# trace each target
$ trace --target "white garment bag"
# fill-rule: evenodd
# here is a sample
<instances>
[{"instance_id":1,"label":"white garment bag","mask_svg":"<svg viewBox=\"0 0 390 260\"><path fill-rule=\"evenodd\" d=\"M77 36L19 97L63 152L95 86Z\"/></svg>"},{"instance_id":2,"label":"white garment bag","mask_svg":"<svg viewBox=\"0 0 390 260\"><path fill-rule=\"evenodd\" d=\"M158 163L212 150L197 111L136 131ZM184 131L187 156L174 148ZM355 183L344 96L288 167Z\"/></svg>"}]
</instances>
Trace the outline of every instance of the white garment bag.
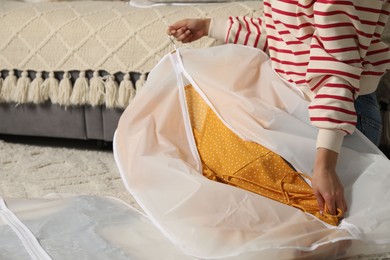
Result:
<instances>
[{"instance_id":1,"label":"white garment bag","mask_svg":"<svg viewBox=\"0 0 390 260\"><path fill-rule=\"evenodd\" d=\"M313 167L317 129L310 124L307 108L308 103L297 87L282 80L271 67L268 57L257 49L235 45L225 45L204 49L180 49L164 57L151 72L145 85L122 115L115 135L114 146L115 157L125 185L153 222L173 244L187 255L203 259L291 259L304 258L327 259L368 253L390 252L390 161L359 132L345 138L337 170L345 189L349 210L345 218L338 227L331 226L297 209L239 188L212 181L202 175L202 167L192 134L184 93L184 86L191 84L226 125L240 137L260 144L285 158L299 171L310 175Z\"/></svg>"},{"instance_id":2,"label":"white garment bag","mask_svg":"<svg viewBox=\"0 0 390 260\"><path fill-rule=\"evenodd\" d=\"M58 194L53 194L44 198L34 199L16 199L12 198L0 199L0 259L19 260L68 260L72 259L99 260L134 260L173 259L188 260L192 259L173 246L149 220L146 216L123 202L113 198L92 196L66 196Z\"/></svg>"}]
</instances>

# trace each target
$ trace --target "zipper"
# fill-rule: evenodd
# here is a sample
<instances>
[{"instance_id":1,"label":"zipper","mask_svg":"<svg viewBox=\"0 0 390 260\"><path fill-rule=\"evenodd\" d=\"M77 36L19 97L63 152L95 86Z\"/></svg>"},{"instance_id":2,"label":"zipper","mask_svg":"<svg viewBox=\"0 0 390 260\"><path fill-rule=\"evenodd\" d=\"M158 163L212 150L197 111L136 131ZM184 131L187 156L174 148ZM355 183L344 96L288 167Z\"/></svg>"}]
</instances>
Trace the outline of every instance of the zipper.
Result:
<instances>
[{"instance_id":1,"label":"zipper","mask_svg":"<svg viewBox=\"0 0 390 260\"><path fill-rule=\"evenodd\" d=\"M185 94L183 78L184 67L182 65L179 49L176 50L176 55L172 54L169 56L172 64L175 70L178 87L180 104L183 118L187 139L191 151L194 157L198 163L198 171L202 173L202 165L201 161L193 134L192 128L189 115L187 103Z\"/></svg>"},{"instance_id":2,"label":"zipper","mask_svg":"<svg viewBox=\"0 0 390 260\"><path fill-rule=\"evenodd\" d=\"M35 260L50 260L52 259L42 247L34 235L18 218L12 211L8 209L3 198L0 198L0 216L3 220L15 233L21 241L31 258Z\"/></svg>"}]
</instances>

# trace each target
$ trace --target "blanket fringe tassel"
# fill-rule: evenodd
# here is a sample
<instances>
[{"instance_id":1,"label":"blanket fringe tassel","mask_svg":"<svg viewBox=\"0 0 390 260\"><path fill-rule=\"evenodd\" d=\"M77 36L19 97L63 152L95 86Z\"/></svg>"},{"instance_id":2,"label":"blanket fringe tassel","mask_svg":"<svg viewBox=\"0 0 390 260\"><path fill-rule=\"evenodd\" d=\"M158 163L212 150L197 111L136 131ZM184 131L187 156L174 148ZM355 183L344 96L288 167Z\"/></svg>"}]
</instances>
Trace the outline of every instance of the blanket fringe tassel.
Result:
<instances>
[{"instance_id":1,"label":"blanket fringe tassel","mask_svg":"<svg viewBox=\"0 0 390 260\"><path fill-rule=\"evenodd\" d=\"M117 93L118 85L115 81L115 79L113 75L108 75L110 76L105 76L105 82L104 80L105 88L105 93L104 98L106 107L108 108L112 108L116 107Z\"/></svg>"},{"instance_id":2,"label":"blanket fringe tassel","mask_svg":"<svg viewBox=\"0 0 390 260\"><path fill-rule=\"evenodd\" d=\"M34 79L31 83L28 93L28 102L33 103L38 103L36 104L42 103L44 102L46 97L43 92L43 81L42 74L41 72L37 72L35 77Z\"/></svg>"},{"instance_id":3,"label":"blanket fringe tassel","mask_svg":"<svg viewBox=\"0 0 390 260\"><path fill-rule=\"evenodd\" d=\"M116 108L125 109L130 103L135 96L137 91L141 89L146 80L146 74L141 74L139 79L134 84L131 79L130 73L125 73L119 83L113 75L100 76L98 71L94 71L92 76L89 81L85 71L80 71L78 76L73 83L69 72L65 71L61 80L57 79L54 72L49 72L47 75L42 72L36 72L35 77L30 77L28 71L23 71L18 78L14 70L10 70L4 80L0 71L0 103L8 103L13 102L17 105L22 104L39 104L49 101L54 104L58 104L65 107L82 105L99 106L104 105L108 108Z\"/></svg>"},{"instance_id":4,"label":"blanket fringe tassel","mask_svg":"<svg viewBox=\"0 0 390 260\"><path fill-rule=\"evenodd\" d=\"M29 87L31 83L31 79L28 77L28 73L27 71L23 71L20 78L17 81L16 89L15 90L13 100L17 105L27 103L28 99L28 93Z\"/></svg>"},{"instance_id":5,"label":"blanket fringe tassel","mask_svg":"<svg viewBox=\"0 0 390 260\"><path fill-rule=\"evenodd\" d=\"M55 76L54 72L50 72L49 75L49 77L44 80L43 85L43 92L42 90L43 95L49 99L50 99L51 103L56 104L58 104L59 83L59 82L55 77Z\"/></svg>"},{"instance_id":6,"label":"blanket fringe tassel","mask_svg":"<svg viewBox=\"0 0 390 260\"><path fill-rule=\"evenodd\" d=\"M130 76L129 74L125 74L124 77L119 86L118 95L118 100L117 104L119 108L126 108L130 102L134 97L136 92L133 84L131 80L130 81Z\"/></svg>"},{"instance_id":7,"label":"blanket fringe tassel","mask_svg":"<svg viewBox=\"0 0 390 260\"><path fill-rule=\"evenodd\" d=\"M72 83L70 78L69 72L65 71L63 75L63 77L59 84L58 100L58 104L66 107L70 105L70 99L72 91Z\"/></svg>"},{"instance_id":8,"label":"blanket fringe tassel","mask_svg":"<svg viewBox=\"0 0 390 260\"><path fill-rule=\"evenodd\" d=\"M138 91L142 88L146 81L146 74L141 74L139 79L136 82L136 87L135 85L136 91Z\"/></svg>"},{"instance_id":9,"label":"blanket fringe tassel","mask_svg":"<svg viewBox=\"0 0 390 260\"><path fill-rule=\"evenodd\" d=\"M11 102L13 101L12 94L14 90L15 88L16 90L17 78L15 74L14 76L14 72L12 69L10 72L9 70L8 76L4 79L2 91L1 93L2 99L5 102Z\"/></svg>"},{"instance_id":10,"label":"blanket fringe tassel","mask_svg":"<svg viewBox=\"0 0 390 260\"><path fill-rule=\"evenodd\" d=\"M73 105L86 104L87 102L87 96L89 85L89 84L84 71L79 72L79 76L76 80L70 98L70 103Z\"/></svg>"},{"instance_id":11,"label":"blanket fringe tassel","mask_svg":"<svg viewBox=\"0 0 390 260\"><path fill-rule=\"evenodd\" d=\"M96 70L93 74L93 76L90 81L90 87L88 95L89 97L89 104L92 106L99 106L103 104L104 102L104 93L105 91L104 86L104 82L102 78Z\"/></svg>"}]
</instances>

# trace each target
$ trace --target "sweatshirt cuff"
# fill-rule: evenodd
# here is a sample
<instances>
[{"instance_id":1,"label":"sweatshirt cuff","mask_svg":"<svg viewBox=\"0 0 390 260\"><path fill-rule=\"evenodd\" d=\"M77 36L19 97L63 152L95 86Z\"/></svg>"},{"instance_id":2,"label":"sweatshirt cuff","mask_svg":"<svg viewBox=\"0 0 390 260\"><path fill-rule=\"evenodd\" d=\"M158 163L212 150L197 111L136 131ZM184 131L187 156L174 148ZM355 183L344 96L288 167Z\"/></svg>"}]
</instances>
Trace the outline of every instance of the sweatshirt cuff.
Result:
<instances>
[{"instance_id":1,"label":"sweatshirt cuff","mask_svg":"<svg viewBox=\"0 0 390 260\"><path fill-rule=\"evenodd\" d=\"M212 20L211 18L208 34L209 37L214 38L221 41L225 42L226 33L227 21L226 19L217 19L213 18Z\"/></svg>"},{"instance_id":2,"label":"sweatshirt cuff","mask_svg":"<svg viewBox=\"0 0 390 260\"><path fill-rule=\"evenodd\" d=\"M340 153L341 148L344 137L347 134L339 130L320 129L318 133L317 139L317 143L316 147L319 148L325 148L333 151L337 153Z\"/></svg>"}]
</instances>

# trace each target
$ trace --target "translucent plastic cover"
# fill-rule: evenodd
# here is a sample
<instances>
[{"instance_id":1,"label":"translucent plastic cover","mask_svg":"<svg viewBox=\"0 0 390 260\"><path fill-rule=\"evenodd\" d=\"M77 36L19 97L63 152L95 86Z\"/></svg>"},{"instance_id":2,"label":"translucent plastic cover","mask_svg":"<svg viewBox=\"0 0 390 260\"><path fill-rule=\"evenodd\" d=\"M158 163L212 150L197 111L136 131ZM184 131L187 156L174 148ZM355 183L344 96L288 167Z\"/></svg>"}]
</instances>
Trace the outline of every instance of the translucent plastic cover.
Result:
<instances>
[{"instance_id":1,"label":"translucent plastic cover","mask_svg":"<svg viewBox=\"0 0 390 260\"><path fill-rule=\"evenodd\" d=\"M344 186L349 209L345 219L336 227L330 226L316 218L297 209L241 189L209 180L202 175L202 167L192 133L184 93L184 86L191 84L229 129L245 140L256 142L286 159L300 172L311 175L315 153L317 130L310 123L307 109L308 103L297 87L284 81L274 72L266 55L257 49L234 45L226 45L205 49L180 49L164 57L151 72L145 85L121 117L114 141L115 156L125 184L154 223L172 243L189 255L205 259L231 258L242 259L280 259L313 257L326 259L364 253L390 251L390 161L359 132L345 138L338 165L337 171Z\"/></svg>"},{"instance_id":2,"label":"translucent plastic cover","mask_svg":"<svg viewBox=\"0 0 390 260\"><path fill-rule=\"evenodd\" d=\"M71 259L102 259L124 260L133 259L137 260L158 259L163 255L167 259L192 259L173 246L168 240L150 221L147 217L128 205L116 199L104 197L88 196L70 196L54 195L40 199L4 199L8 209L1 208L0 213L0 258L13 260L48 259L64 260ZM15 220L21 221L17 227L13 226L17 230L23 228L32 233L32 238L14 231L11 227L12 223L6 222L5 214L14 214ZM40 244L32 245L35 238Z\"/></svg>"}]
</instances>

